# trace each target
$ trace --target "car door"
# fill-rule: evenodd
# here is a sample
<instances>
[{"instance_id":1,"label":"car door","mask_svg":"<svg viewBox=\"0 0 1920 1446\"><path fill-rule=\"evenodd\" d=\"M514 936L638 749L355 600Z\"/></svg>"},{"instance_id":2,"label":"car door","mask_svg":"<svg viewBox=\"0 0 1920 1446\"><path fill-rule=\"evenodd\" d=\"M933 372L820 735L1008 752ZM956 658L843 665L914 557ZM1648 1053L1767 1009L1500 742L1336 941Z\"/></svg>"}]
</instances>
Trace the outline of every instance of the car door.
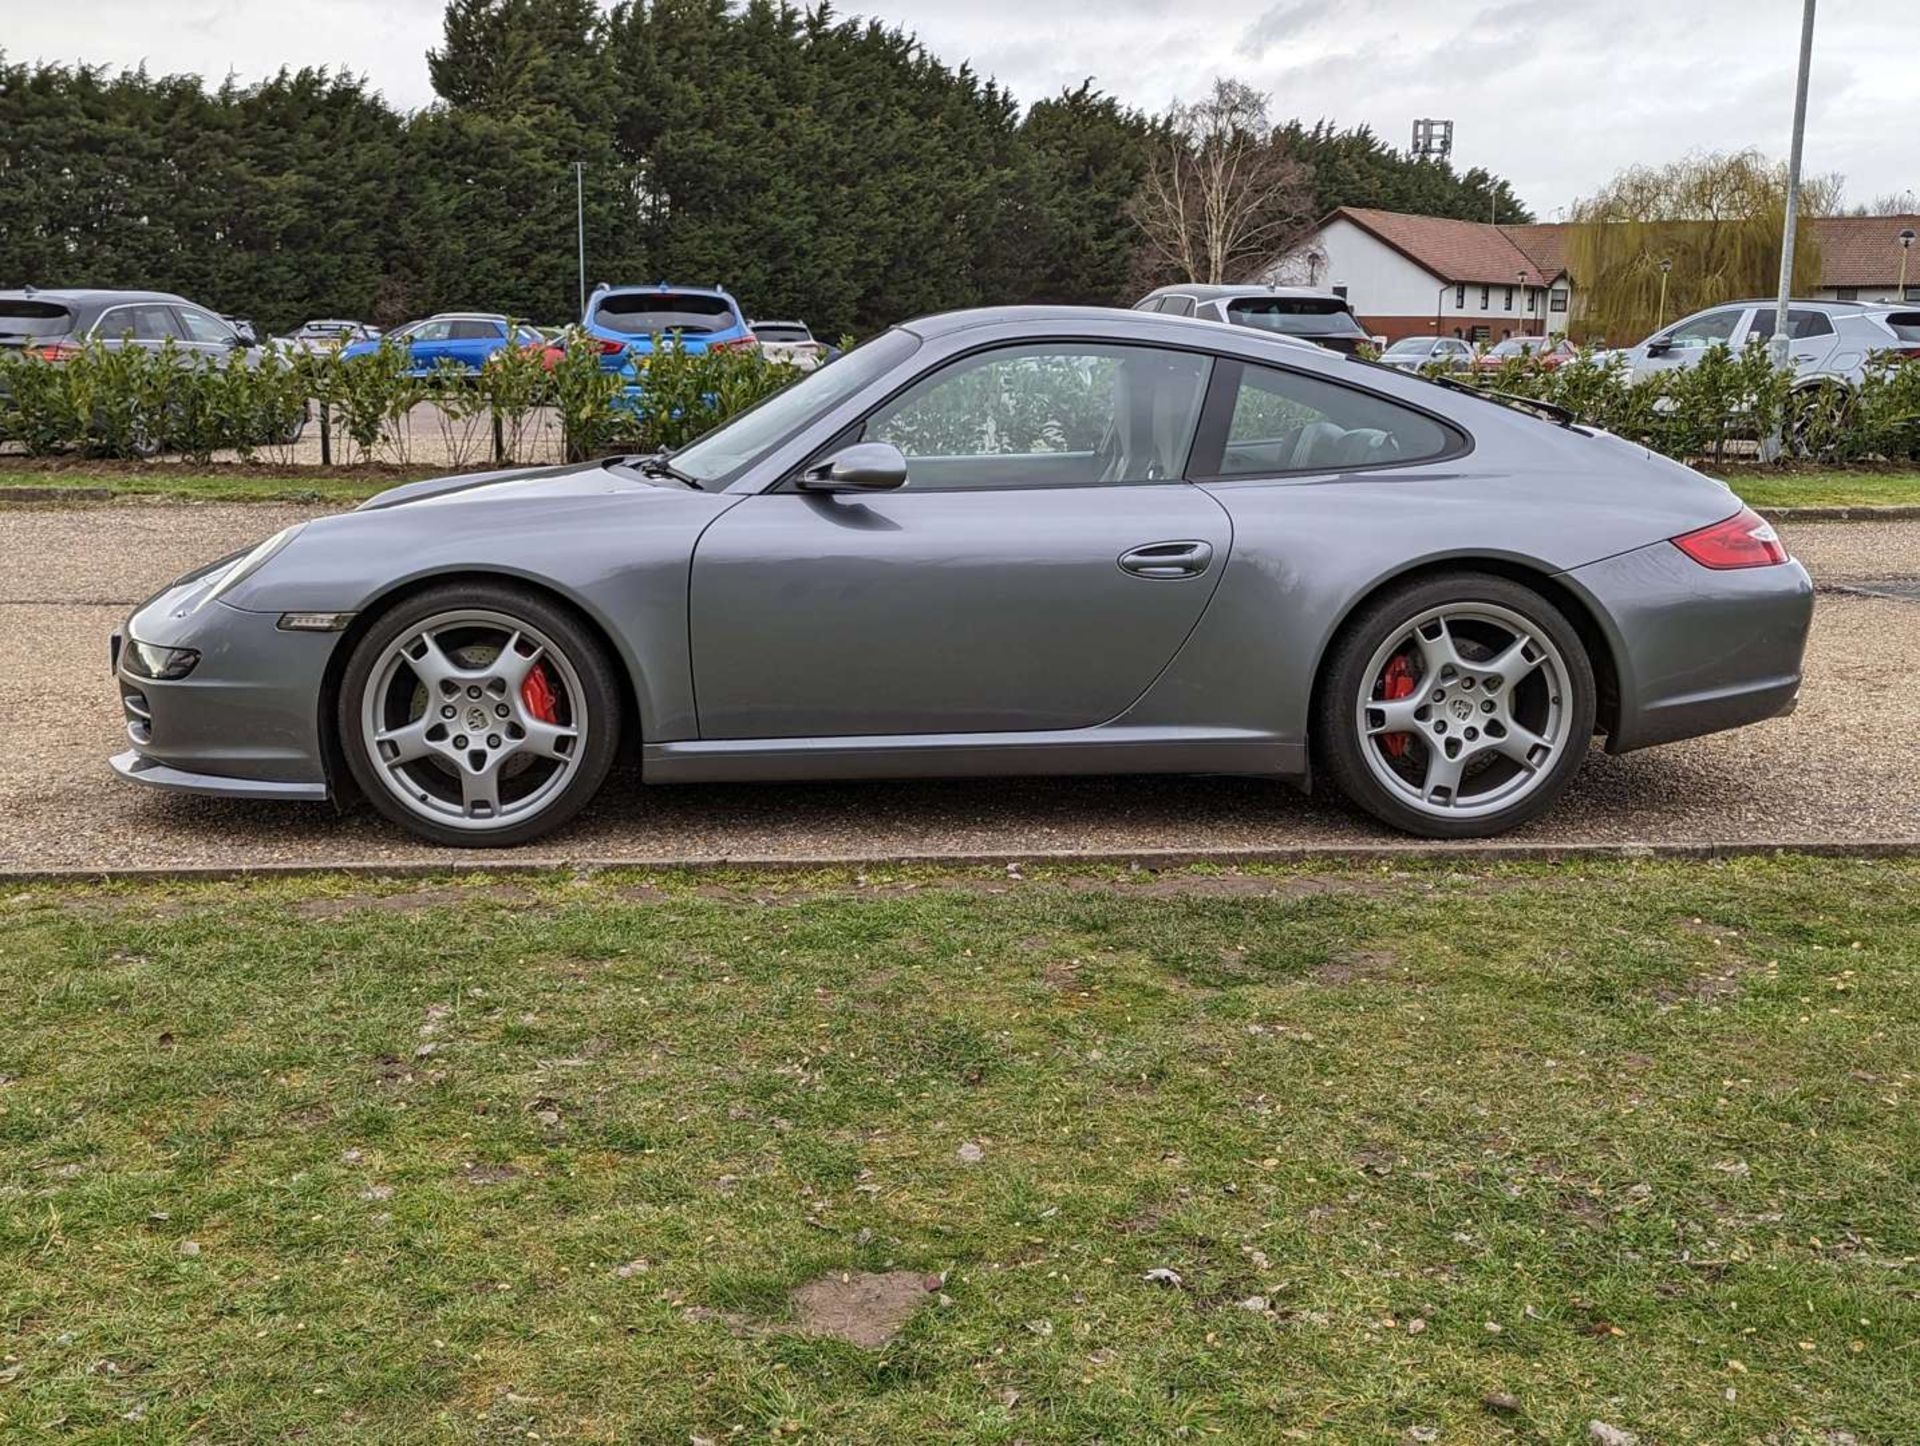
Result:
<instances>
[{"instance_id":1,"label":"car door","mask_svg":"<svg viewBox=\"0 0 1920 1446\"><path fill-rule=\"evenodd\" d=\"M1834 325L1825 313L1805 308L1791 308L1788 313L1789 363L1798 375L1813 375L1823 371L1837 341ZM1769 345L1774 334L1775 310L1765 307L1756 309L1749 323L1746 345Z\"/></svg>"},{"instance_id":2,"label":"car door","mask_svg":"<svg viewBox=\"0 0 1920 1446\"><path fill-rule=\"evenodd\" d=\"M1750 309L1740 306L1718 308L1689 318L1647 340L1634 350L1633 366L1636 379L1676 368L1695 366L1710 347L1716 345L1734 346L1743 331Z\"/></svg>"},{"instance_id":3,"label":"car door","mask_svg":"<svg viewBox=\"0 0 1920 1446\"><path fill-rule=\"evenodd\" d=\"M181 344L182 351L209 365L222 365L241 344L233 328L218 318L197 308L178 306L173 308L185 336Z\"/></svg>"},{"instance_id":4,"label":"car door","mask_svg":"<svg viewBox=\"0 0 1920 1446\"><path fill-rule=\"evenodd\" d=\"M1228 558L1231 528L1223 508L1183 477L1212 360L1202 353L1065 341L993 348L938 366L836 439L892 442L908 457L908 483L896 492L820 496L783 483L730 509L701 537L691 573L690 626L700 733L704 739L911 735L1077 729L1121 715L1168 663L1200 619Z\"/></svg>"},{"instance_id":5,"label":"car door","mask_svg":"<svg viewBox=\"0 0 1920 1446\"><path fill-rule=\"evenodd\" d=\"M440 360L449 356L453 322L441 319L432 319L418 324L406 336L409 358L409 370L418 373L430 372Z\"/></svg>"},{"instance_id":6,"label":"car door","mask_svg":"<svg viewBox=\"0 0 1920 1446\"><path fill-rule=\"evenodd\" d=\"M178 346L186 338L171 306L161 302L137 302L115 306L102 313L92 330L92 336L112 349L133 345L149 351L161 351L170 340Z\"/></svg>"},{"instance_id":7,"label":"car door","mask_svg":"<svg viewBox=\"0 0 1920 1446\"><path fill-rule=\"evenodd\" d=\"M477 319L460 319L452 323L446 354L451 360L471 371L479 372L495 351L499 350L505 339L505 327L503 323Z\"/></svg>"}]
</instances>

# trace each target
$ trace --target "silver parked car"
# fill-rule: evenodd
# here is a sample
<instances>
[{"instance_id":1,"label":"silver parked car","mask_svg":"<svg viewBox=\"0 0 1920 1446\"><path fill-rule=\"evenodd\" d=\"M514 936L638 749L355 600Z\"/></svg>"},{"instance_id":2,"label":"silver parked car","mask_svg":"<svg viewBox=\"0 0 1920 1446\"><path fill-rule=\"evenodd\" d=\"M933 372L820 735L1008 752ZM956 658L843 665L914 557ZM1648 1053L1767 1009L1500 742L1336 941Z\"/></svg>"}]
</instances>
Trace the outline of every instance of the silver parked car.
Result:
<instances>
[{"instance_id":1,"label":"silver parked car","mask_svg":"<svg viewBox=\"0 0 1920 1446\"><path fill-rule=\"evenodd\" d=\"M1870 361L1879 356L1920 357L1920 308L1893 304L1794 300L1788 312L1789 355L1797 388L1825 384L1858 386ZM1773 338L1777 306L1773 299L1732 302L1688 316L1621 353L1636 380L1664 371L1695 365L1715 345L1737 350L1753 344L1767 344Z\"/></svg>"},{"instance_id":2,"label":"silver parked car","mask_svg":"<svg viewBox=\"0 0 1920 1446\"><path fill-rule=\"evenodd\" d=\"M1436 363L1448 371L1472 369L1477 359L1474 345L1457 337L1409 337L1394 342L1381 353L1380 361L1387 366L1415 372Z\"/></svg>"},{"instance_id":3,"label":"silver parked car","mask_svg":"<svg viewBox=\"0 0 1920 1446\"><path fill-rule=\"evenodd\" d=\"M1794 706L1813 597L1808 575L1723 485L1600 432L1257 331L1131 311L1007 307L932 317L890 330L674 453L406 484L190 573L138 609L112 641L130 748L112 761L125 778L204 794L317 801L355 788L392 820L441 844L502 846L545 834L586 805L627 743L648 782L1104 772L1243 773L1330 784L1392 826L1442 838L1491 834L1537 816L1567 786L1597 731L1615 753L1755 722Z\"/></svg>"},{"instance_id":4,"label":"silver parked car","mask_svg":"<svg viewBox=\"0 0 1920 1446\"><path fill-rule=\"evenodd\" d=\"M1185 283L1161 287L1136 303L1134 309L1226 323L1308 342L1348 354L1357 354L1372 339L1359 323L1346 297L1332 291L1306 287L1259 285L1208 285Z\"/></svg>"}]
</instances>

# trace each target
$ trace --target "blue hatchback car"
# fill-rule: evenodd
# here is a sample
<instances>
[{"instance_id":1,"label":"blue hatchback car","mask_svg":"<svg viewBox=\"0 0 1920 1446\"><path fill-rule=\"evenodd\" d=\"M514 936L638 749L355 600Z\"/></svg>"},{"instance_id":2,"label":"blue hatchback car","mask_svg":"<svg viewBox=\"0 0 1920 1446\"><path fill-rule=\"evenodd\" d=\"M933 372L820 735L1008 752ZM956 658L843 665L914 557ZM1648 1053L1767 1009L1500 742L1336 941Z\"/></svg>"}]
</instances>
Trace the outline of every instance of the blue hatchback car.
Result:
<instances>
[{"instance_id":1,"label":"blue hatchback car","mask_svg":"<svg viewBox=\"0 0 1920 1446\"><path fill-rule=\"evenodd\" d=\"M427 376L443 360L477 373L496 354L510 343L531 348L545 344L541 333L529 326L513 324L505 315L476 313L441 313L387 333L385 341L408 348L408 376ZM375 352L381 344L379 339L352 343L338 353L344 359Z\"/></svg>"},{"instance_id":2,"label":"blue hatchback car","mask_svg":"<svg viewBox=\"0 0 1920 1446\"><path fill-rule=\"evenodd\" d=\"M600 344L603 368L630 371L633 356L650 354L657 336L673 339L688 353L733 349L750 350L758 344L737 301L723 289L686 287L663 282L651 287L618 287L603 285L589 297L581 327Z\"/></svg>"}]
</instances>

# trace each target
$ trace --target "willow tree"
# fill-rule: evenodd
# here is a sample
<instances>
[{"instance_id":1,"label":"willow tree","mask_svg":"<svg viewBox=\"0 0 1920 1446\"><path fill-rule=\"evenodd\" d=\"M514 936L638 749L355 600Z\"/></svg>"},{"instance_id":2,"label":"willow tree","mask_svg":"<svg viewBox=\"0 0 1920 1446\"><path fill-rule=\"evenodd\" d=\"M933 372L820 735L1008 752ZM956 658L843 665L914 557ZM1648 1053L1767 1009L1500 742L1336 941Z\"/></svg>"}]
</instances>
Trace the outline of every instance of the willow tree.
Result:
<instances>
[{"instance_id":1,"label":"willow tree","mask_svg":"<svg viewBox=\"0 0 1920 1446\"><path fill-rule=\"evenodd\" d=\"M1786 168L1751 151L1696 156L1661 167L1634 167L1620 173L1599 194L1577 205L1567 244L1567 262L1581 301L1575 331L1621 344L1636 342L1665 321L1731 300L1774 295L1778 284L1786 193ZM1794 293L1805 296L1818 284L1820 264L1816 229L1802 224L1797 230L1792 276ZM1802 181L1801 216L1826 215L1839 200L1838 178L1818 177ZM1667 262L1664 318L1661 313L1663 262Z\"/></svg>"}]
</instances>

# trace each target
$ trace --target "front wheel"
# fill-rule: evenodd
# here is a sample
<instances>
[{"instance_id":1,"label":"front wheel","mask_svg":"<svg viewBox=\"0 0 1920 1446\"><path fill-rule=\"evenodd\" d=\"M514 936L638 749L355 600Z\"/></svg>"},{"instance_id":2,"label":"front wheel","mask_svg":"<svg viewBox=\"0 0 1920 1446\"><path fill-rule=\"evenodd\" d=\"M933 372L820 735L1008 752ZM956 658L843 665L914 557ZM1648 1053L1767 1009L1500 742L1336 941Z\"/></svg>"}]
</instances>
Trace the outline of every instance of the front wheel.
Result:
<instances>
[{"instance_id":1,"label":"front wheel","mask_svg":"<svg viewBox=\"0 0 1920 1446\"><path fill-rule=\"evenodd\" d=\"M1315 739L1331 780L1357 805L1403 831L1436 838L1485 837L1503 832L1542 814L1565 789L1584 757L1594 724L1597 699L1593 671L1578 634L1562 613L1538 593L1502 577L1465 572L1430 578L1393 591L1366 606L1343 631L1332 650L1315 705Z\"/></svg>"},{"instance_id":2,"label":"front wheel","mask_svg":"<svg viewBox=\"0 0 1920 1446\"><path fill-rule=\"evenodd\" d=\"M604 651L576 617L540 594L511 585L478 583L439 586L406 600L377 620L350 657L340 692L338 724L346 760L359 787L382 813L428 841L458 847L503 847L531 841L574 817L599 789L616 754L620 690Z\"/></svg>"}]
</instances>

